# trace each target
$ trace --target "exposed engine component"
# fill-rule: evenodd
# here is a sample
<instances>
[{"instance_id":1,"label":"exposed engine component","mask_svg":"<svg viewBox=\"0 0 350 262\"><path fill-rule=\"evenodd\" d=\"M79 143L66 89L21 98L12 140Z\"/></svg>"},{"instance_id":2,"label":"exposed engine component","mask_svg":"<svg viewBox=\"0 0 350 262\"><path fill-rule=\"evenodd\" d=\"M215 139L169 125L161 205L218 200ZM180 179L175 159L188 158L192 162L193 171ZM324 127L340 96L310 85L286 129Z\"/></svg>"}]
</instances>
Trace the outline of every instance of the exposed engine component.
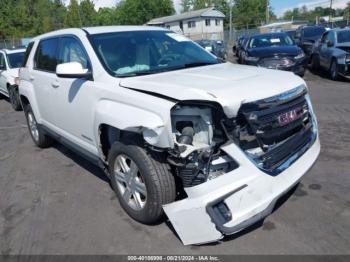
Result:
<instances>
[{"instance_id":1,"label":"exposed engine component","mask_svg":"<svg viewBox=\"0 0 350 262\"><path fill-rule=\"evenodd\" d=\"M211 108L205 105L191 106L183 106L177 105L172 112L172 123L175 145L175 149L170 154L168 160L176 169L176 173L181 179L184 187L190 187L198 185L232 170L237 167L235 161L227 156L219 150L219 147L225 139L220 123L213 123L213 114L219 112L214 112L216 108Z\"/></svg>"}]
</instances>

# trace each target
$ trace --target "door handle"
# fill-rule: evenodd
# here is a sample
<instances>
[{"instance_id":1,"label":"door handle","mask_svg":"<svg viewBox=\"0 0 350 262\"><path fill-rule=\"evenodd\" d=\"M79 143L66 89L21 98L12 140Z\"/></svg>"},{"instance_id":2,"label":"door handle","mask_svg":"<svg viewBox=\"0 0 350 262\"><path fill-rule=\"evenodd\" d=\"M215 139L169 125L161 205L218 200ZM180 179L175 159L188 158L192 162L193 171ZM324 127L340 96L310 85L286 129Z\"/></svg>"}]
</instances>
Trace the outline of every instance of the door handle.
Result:
<instances>
[{"instance_id":1,"label":"door handle","mask_svg":"<svg viewBox=\"0 0 350 262\"><path fill-rule=\"evenodd\" d=\"M55 82L54 82L51 84L53 88L58 88L59 87L59 83Z\"/></svg>"},{"instance_id":2,"label":"door handle","mask_svg":"<svg viewBox=\"0 0 350 262\"><path fill-rule=\"evenodd\" d=\"M34 76L30 76L30 81L33 81L35 79Z\"/></svg>"}]
</instances>

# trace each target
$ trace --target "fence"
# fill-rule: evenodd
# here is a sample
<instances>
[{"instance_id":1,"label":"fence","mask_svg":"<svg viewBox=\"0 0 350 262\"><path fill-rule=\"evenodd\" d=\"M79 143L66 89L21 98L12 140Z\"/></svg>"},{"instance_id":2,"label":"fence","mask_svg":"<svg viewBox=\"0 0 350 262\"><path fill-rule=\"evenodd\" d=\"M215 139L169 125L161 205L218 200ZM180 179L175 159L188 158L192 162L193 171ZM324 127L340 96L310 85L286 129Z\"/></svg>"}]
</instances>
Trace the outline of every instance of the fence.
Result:
<instances>
[{"instance_id":1,"label":"fence","mask_svg":"<svg viewBox=\"0 0 350 262\"><path fill-rule=\"evenodd\" d=\"M0 49L9 48L13 48L23 46L27 46L30 41L30 38L22 38L20 39L0 39Z\"/></svg>"}]
</instances>

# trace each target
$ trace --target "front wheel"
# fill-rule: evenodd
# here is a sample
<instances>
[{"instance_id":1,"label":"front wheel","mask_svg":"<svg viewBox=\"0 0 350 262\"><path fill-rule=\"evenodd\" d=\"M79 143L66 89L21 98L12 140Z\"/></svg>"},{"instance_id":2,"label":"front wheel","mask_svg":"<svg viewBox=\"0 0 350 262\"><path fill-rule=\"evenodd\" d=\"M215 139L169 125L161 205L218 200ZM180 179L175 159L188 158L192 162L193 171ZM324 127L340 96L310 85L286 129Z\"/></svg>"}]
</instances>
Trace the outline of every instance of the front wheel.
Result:
<instances>
[{"instance_id":1,"label":"front wheel","mask_svg":"<svg viewBox=\"0 0 350 262\"><path fill-rule=\"evenodd\" d=\"M108 156L109 171L112 187L116 194L122 207L131 217L140 222L146 224L152 224L157 222L162 218L163 212L162 206L175 200L176 193L174 177L170 172L167 164L162 160L161 156L154 153L147 152L144 148L132 143L122 143L118 142L113 144Z\"/></svg>"},{"instance_id":2,"label":"front wheel","mask_svg":"<svg viewBox=\"0 0 350 262\"><path fill-rule=\"evenodd\" d=\"M331 79L337 81L339 78L338 69L338 65L335 59L333 59L331 64L330 71L330 75Z\"/></svg>"},{"instance_id":3,"label":"front wheel","mask_svg":"<svg viewBox=\"0 0 350 262\"><path fill-rule=\"evenodd\" d=\"M33 141L38 147L42 148L46 148L52 145L53 141L50 137L46 135L38 124L35 117L31 107L32 106L28 105L25 108L25 114L27 121L28 128Z\"/></svg>"},{"instance_id":4,"label":"front wheel","mask_svg":"<svg viewBox=\"0 0 350 262\"><path fill-rule=\"evenodd\" d=\"M19 97L18 88L17 86L8 86L8 89L9 99L12 106L15 111L19 111L23 109L22 108Z\"/></svg>"}]
</instances>

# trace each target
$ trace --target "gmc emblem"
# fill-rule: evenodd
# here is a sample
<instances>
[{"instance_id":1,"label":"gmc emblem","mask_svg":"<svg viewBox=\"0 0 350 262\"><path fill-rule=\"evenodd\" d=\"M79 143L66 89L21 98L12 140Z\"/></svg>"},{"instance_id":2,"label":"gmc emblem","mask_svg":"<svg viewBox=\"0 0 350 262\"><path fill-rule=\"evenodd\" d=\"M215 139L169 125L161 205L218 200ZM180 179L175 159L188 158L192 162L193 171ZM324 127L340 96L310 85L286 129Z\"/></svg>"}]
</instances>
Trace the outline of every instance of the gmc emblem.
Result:
<instances>
[{"instance_id":1,"label":"gmc emblem","mask_svg":"<svg viewBox=\"0 0 350 262\"><path fill-rule=\"evenodd\" d=\"M302 117L304 111L302 107L298 107L300 108L297 108L282 114L279 116L278 117L278 121L280 125L280 126L284 126Z\"/></svg>"}]
</instances>

